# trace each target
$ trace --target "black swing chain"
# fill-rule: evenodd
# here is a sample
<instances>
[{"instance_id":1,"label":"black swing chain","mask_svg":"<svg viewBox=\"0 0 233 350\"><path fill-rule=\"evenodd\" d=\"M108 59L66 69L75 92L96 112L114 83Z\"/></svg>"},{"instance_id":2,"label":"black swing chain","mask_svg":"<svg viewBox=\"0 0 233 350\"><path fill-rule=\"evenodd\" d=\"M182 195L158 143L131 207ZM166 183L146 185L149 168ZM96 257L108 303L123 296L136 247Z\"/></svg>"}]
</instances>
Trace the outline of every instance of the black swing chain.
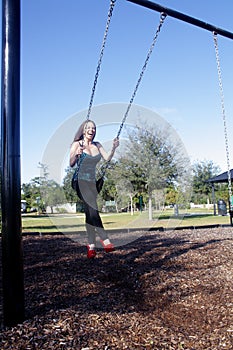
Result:
<instances>
[{"instance_id":1,"label":"black swing chain","mask_svg":"<svg viewBox=\"0 0 233 350\"><path fill-rule=\"evenodd\" d=\"M100 53L96 71L94 82L92 89L91 97L90 99L89 106L87 114L86 119L89 120L92 106L95 92L98 78L99 76L100 69L105 48L106 43L109 29L112 16L116 0L111 0L110 2L110 6L109 8L107 21L103 39Z\"/></svg>"},{"instance_id":2,"label":"black swing chain","mask_svg":"<svg viewBox=\"0 0 233 350\"><path fill-rule=\"evenodd\" d=\"M123 118L116 137L119 138L120 135L123 127L128 115L133 102L140 84L147 66L149 60L156 42L162 26L164 22L167 15L165 13L161 13L160 16L160 21L151 45L148 52L147 56L141 71L137 82L134 90L127 108Z\"/></svg>"},{"instance_id":3,"label":"black swing chain","mask_svg":"<svg viewBox=\"0 0 233 350\"><path fill-rule=\"evenodd\" d=\"M98 79L101 65L104 52L108 34L109 29L112 16L114 7L116 2L116 0L111 0L110 3L107 20L105 30L101 48L95 75L93 86L87 114L86 118L87 122L89 120L92 107L93 103L94 96ZM78 174L81 164L81 161L79 156L79 159L77 163L76 172ZM84 139L82 142L82 146L84 141Z\"/></svg>"},{"instance_id":4,"label":"black swing chain","mask_svg":"<svg viewBox=\"0 0 233 350\"><path fill-rule=\"evenodd\" d=\"M231 209L232 211L232 205L231 201L232 197L231 175L230 166L229 150L228 139L227 127L226 118L226 114L225 107L224 94L222 81L222 77L221 70L219 54L218 45L218 40L217 33L213 31L213 36L215 49L217 66L219 84L220 92L221 104L222 112L222 116L224 127L225 145L227 161L228 183L228 188L229 198Z\"/></svg>"},{"instance_id":5,"label":"black swing chain","mask_svg":"<svg viewBox=\"0 0 233 350\"><path fill-rule=\"evenodd\" d=\"M142 79L148 63L153 50L157 40L159 34L163 24L167 16L163 11L160 15L160 21L153 39L143 66L133 92L130 100L123 118L118 131L116 138L120 138L119 137L122 131L122 129L127 118L131 107ZM109 165L110 161L108 161L100 167L99 171L100 177L104 177L107 169Z\"/></svg>"}]
</instances>

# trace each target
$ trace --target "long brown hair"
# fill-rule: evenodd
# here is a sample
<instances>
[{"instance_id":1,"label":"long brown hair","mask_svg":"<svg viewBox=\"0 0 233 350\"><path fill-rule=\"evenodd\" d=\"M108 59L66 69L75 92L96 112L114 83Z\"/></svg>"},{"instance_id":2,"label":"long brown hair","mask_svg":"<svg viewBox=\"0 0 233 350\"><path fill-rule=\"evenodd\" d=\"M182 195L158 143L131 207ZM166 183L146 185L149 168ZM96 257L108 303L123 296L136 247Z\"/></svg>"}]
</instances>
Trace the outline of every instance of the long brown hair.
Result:
<instances>
[{"instance_id":1,"label":"long brown hair","mask_svg":"<svg viewBox=\"0 0 233 350\"><path fill-rule=\"evenodd\" d=\"M83 140L84 136L84 130L86 126L89 122L93 123L93 124L96 128L96 125L94 121L90 120L87 120L83 122L79 127L74 137L74 141L78 141Z\"/></svg>"}]
</instances>

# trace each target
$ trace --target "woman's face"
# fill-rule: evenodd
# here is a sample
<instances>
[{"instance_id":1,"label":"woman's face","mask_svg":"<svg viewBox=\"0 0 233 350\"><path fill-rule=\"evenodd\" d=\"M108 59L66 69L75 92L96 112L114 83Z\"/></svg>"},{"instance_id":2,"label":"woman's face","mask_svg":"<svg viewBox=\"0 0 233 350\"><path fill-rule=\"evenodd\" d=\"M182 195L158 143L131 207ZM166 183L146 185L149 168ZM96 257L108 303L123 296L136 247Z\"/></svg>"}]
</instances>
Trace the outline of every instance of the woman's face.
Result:
<instances>
[{"instance_id":1,"label":"woman's face","mask_svg":"<svg viewBox=\"0 0 233 350\"><path fill-rule=\"evenodd\" d=\"M87 122L87 123L84 127L84 137L85 137L90 140L93 140L95 136L96 132L96 127L94 123L92 122Z\"/></svg>"}]
</instances>

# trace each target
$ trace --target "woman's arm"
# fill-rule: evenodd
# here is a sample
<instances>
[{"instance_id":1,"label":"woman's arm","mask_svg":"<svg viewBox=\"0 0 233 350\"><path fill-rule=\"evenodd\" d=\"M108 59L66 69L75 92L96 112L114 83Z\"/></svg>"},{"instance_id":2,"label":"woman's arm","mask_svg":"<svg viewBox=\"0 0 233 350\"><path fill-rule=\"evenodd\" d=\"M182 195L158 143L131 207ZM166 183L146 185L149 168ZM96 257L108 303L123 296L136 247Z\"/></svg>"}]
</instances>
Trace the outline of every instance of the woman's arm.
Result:
<instances>
[{"instance_id":1,"label":"woman's arm","mask_svg":"<svg viewBox=\"0 0 233 350\"><path fill-rule=\"evenodd\" d=\"M70 151L70 166L73 167L76 163L77 158L81 155L83 151L83 146L79 144L81 143L78 141L74 141L71 146Z\"/></svg>"},{"instance_id":2,"label":"woman's arm","mask_svg":"<svg viewBox=\"0 0 233 350\"><path fill-rule=\"evenodd\" d=\"M110 161L112 158L115 152L115 150L119 145L119 139L117 138L116 137L113 141L112 149L108 152L106 152L102 145L98 142L96 143L98 148L101 155L105 161Z\"/></svg>"}]
</instances>

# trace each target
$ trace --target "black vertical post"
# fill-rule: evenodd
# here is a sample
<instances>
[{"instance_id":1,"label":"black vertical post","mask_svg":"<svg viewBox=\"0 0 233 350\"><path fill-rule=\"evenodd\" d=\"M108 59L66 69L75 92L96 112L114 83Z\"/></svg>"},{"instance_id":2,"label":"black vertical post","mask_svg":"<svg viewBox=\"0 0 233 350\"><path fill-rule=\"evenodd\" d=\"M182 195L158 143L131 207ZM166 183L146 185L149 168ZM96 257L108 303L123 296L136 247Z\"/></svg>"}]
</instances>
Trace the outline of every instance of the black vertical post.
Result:
<instances>
[{"instance_id":1,"label":"black vertical post","mask_svg":"<svg viewBox=\"0 0 233 350\"><path fill-rule=\"evenodd\" d=\"M214 216L216 216L216 203L215 192L215 188L214 183L211 183L212 191L212 199L214 210Z\"/></svg>"},{"instance_id":2,"label":"black vertical post","mask_svg":"<svg viewBox=\"0 0 233 350\"><path fill-rule=\"evenodd\" d=\"M24 293L23 270L21 216L21 186L20 163L20 0L2 0L2 78L1 131L1 195L2 217L2 243L3 285L3 310L4 324L7 326L12 326L24 320Z\"/></svg>"}]
</instances>

